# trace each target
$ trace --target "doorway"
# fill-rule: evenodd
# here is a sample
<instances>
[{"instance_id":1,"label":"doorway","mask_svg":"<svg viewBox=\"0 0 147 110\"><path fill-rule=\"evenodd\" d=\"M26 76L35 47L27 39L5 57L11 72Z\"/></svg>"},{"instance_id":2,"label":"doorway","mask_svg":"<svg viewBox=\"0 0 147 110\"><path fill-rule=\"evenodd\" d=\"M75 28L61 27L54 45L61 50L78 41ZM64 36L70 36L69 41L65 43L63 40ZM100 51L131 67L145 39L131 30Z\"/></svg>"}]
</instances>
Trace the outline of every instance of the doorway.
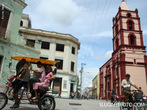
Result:
<instances>
[{"instance_id":1,"label":"doorway","mask_svg":"<svg viewBox=\"0 0 147 110\"><path fill-rule=\"evenodd\" d=\"M74 85L75 84L71 83L70 88L70 92L74 92L72 91L76 92L74 90Z\"/></svg>"},{"instance_id":2,"label":"doorway","mask_svg":"<svg viewBox=\"0 0 147 110\"><path fill-rule=\"evenodd\" d=\"M53 94L58 94L60 90L62 91L61 87L62 89L62 78L55 78L53 81L53 91L52 89Z\"/></svg>"}]
</instances>

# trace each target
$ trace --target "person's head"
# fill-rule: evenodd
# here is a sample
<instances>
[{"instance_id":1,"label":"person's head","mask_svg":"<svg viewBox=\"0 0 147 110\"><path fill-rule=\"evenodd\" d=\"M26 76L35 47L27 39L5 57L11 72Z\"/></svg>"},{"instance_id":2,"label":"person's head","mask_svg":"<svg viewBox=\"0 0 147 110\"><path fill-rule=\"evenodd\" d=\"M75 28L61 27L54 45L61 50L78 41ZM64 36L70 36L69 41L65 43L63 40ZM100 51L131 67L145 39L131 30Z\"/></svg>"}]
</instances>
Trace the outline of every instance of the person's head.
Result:
<instances>
[{"instance_id":1,"label":"person's head","mask_svg":"<svg viewBox=\"0 0 147 110\"><path fill-rule=\"evenodd\" d=\"M23 65L27 62L26 61L25 59L21 59L20 63Z\"/></svg>"},{"instance_id":2,"label":"person's head","mask_svg":"<svg viewBox=\"0 0 147 110\"><path fill-rule=\"evenodd\" d=\"M49 73L53 71L51 66L46 66L45 71L46 69L46 73Z\"/></svg>"},{"instance_id":3,"label":"person's head","mask_svg":"<svg viewBox=\"0 0 147 110\"><path fill-rule=\"evenodd\" d=\"M112 91L113 92L115 92L113 88Z\"/></svg>"},{"instance_id":4,"label":"person's head","mask_svg":"<svg viewBox=\"0 0 147 110\"><path fill-rule=\"evenodd\" d=\"M39 60L37 63L37 67L40 68L42 67L42 64Z\"/></svg>"},{"instance_id":5,"label":"person's head","mask_svg":"<svg viewBox=\"0 0 147 110\"><path fill-rule=\"evenodd\" d=\"M130 78L130 74L126 74L126 80L128 81Z\"/></svg>"},{"instance_id":6,"label":"person's head","mask_svg":"<svg viewBox=\"0 0 147 110\"><path fill-rule=\"evenodd\" d=\"M141 87L139 87L139 90L141 90Z\"/></svg>"}]
</instances>

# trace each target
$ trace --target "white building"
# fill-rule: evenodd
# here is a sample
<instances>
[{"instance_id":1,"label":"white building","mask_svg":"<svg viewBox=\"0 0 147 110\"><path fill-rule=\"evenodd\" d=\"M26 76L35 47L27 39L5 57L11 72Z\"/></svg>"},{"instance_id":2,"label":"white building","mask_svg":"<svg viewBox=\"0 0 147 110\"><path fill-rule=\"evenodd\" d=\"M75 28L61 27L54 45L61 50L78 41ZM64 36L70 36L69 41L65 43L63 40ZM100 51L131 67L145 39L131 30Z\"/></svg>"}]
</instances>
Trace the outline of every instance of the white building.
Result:
<instances>
[{"instance_id":1,"label":"white building","mask_svg":"<svg viewBox=\"0 0 147 110\"><path fill-rule=\"evenodd\" d=\"M57 66L57 73L55 76L56 78L53 83L52 88L53 93L58 93L61 88L61 97L69 98L70 92L72 91L76 92L77 90L77 61L78 51L80 48L80 44L77 38L69 34L58 33L56 32L46 31L38 29L32 29L31 26L31 22L28 15L24 14L22 17L22 20L20 24L20 33L22 37L21 40L24 44L36 49L40 49L41 54L39 55L38 56L43 59L55 60L59 60L60 62Z\"/></svg>"}]
</instances>

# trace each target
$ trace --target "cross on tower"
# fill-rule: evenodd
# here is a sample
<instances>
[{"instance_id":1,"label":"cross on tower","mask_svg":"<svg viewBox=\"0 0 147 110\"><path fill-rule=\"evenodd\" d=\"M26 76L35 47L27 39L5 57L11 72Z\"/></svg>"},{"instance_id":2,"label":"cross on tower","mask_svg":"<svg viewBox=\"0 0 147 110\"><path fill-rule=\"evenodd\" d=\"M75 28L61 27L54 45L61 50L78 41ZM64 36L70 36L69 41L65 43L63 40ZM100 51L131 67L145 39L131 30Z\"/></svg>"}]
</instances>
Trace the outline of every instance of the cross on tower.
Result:
<instances>
[{"instance_id":1,"label":"cross on tower","mask_svg":"<svg viewBox=\"0 0 147 110\"><path fill-rule=\"evenodd\" d=\"M122 0L123 3L125 0Z\"/></svg>"}]
</instances>

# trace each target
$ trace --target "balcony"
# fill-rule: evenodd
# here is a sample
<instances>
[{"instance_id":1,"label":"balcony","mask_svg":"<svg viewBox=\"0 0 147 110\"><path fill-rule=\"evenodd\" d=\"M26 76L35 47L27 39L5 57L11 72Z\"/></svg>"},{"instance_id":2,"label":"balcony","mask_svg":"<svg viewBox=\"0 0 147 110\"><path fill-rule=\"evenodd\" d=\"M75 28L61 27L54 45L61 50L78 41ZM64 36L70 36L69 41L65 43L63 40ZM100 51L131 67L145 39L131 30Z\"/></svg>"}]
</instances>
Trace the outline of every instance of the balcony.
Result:
<instances>
[{"instance_id":1,"label":"balcony","mask_svg":"<svg viewBox=\"0 0 147 110\"><path fill-rule=\"evenodd\" d=\"M3 29L5 28L0 27L0 40L3 41L7 42L10 41L11 32L9 30Z\"/></svg>"}]
</instances>

